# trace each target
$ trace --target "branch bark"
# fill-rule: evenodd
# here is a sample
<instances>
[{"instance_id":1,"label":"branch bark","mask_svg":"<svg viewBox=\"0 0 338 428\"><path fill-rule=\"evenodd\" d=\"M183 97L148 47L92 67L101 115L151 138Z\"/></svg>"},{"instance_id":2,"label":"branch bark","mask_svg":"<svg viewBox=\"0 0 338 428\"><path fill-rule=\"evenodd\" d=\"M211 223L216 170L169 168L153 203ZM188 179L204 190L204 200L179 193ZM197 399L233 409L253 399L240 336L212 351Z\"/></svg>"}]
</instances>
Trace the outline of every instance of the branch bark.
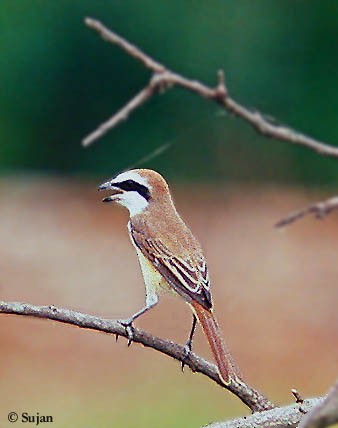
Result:
<instances>
[{"instance_id":1,"label":"branch bark","mask_svg":"<svg viewBox=\"0 0 338 428\"><path fill-rule=\"evenodd\" d=\"M189 366L192 371L203 374L235 395L254 412L262 411L275 407L267 398L244 382L239 380L233 381L225 387L218 374L217 367L213 364L192 353L187 360L184 351L184 346L154 336L147 332L134 328L133 333L133 341L156 350L169 356ZM0 301L0 314L13 314L48 319L80 327L117 335L129 339L127 331L118 321L100 318L95 316L60 308L53 306L37 306L26 303Z\"/></svg>"},{"instance_id":2,"label":"branch bark","mask_svg":"<svg viewBox=\"0 0 338 428\"><path fill-rule=\"evenodd\" d=\"M323 401L320 401L302 420L298 428L323 428L334 424L338 422L338 380L335 385L331 388L328 394Z\"/></svg>"},{"instance_id":3,"label":"branch bark","mask_svg":"<svg viewBox=\"0 0 338 428\"><path fill-rule=\"evenodd\" d=\"M209 87L198 81L187 78L172 71L168 68L145 53L139 48L106 27L100 21L90 18L85 18L86 25L100 34L103 39L119 47L129 55L141 62L143 66L149 69L153 74L147 86L118 112L112 116L109 120L100 125L96 130L84 138L82 142L83 146L88 146L118 124L123 120L127 119L130 113L143 104L157 92L175 86L180 86L220 105L226 110L248 123L258 132L266 136L285 142L304 146L322 155L338 158L338 148L331 146L284 126L271 123L267 118L257 111L252 111L246 108L231 98L225 85L223 71L218 71L218 83L216 87Z\"/></svg>"},{"instance_id":4,"label":"branch bark","mask_svg":"<svg viewBox=\"0 0 338 428\"><path fill-rule=\"evenodd\" d=\"M273 426L277 428L292 428L297 426L306 413L313 409L304 419L300 428L321 428L338 420L338 382L327 397L321 397L303 400L289 406L276 408L266 397L242 381L236 381L225 387L219 377L217 367L213 364L192 353L190 359L186 360L183 346L154 336L147 332L135 328L133 332L133 341L156 350L186 364L193 372L197 372L206 376L235 395L255 413L250 416L227 421L210 424L207 428L269 428ZM84 328L124 337L129 339L126 329L118 321L100 318L95 316L53 306L38 306L26 303L0 301L0 314L12 314L47 319Z\"/></svg>"},{"instance_id":5,"label":"branch bark","mask_svg":"<svg viewBox=\"0 0 338 428\"><path fill-rule=\"evenodd\" d=\"M324 397L308 399L303 401L301 405L297 404L276 408L251 415L251 416L234 419L229 421L213 423L204 428L285 428L296 428L306 413L317 406L322 404L324 400Z\"/></svg>"},{"instance_id":6,"label":"branch bark","mask_svg":"<svg viewBox=\"0 0 338 428\"><path fill-rule=\"evenodd\" d=\"M318 202L310 205L298 211L293 212L286 217L280 220L275 226L279 228L286 226L302 218L307 215L312 214L318 219L322 219L331 212L336 209L338 209L338 197L336 196L320 202Z\"/></svg>"}]
</instances>

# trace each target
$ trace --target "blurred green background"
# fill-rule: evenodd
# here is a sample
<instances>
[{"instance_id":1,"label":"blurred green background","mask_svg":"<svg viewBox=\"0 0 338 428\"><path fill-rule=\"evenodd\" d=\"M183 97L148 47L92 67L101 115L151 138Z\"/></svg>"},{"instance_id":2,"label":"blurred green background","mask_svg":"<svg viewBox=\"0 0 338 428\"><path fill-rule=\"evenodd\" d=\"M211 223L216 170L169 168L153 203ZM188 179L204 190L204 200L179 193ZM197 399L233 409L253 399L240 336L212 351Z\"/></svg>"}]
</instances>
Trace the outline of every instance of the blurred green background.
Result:
<instances>
[{"instance_id":1,"label":"blurred green background","mask_svg":"<svg viewBox=\"0 0 338 428\"><path fill-rule=\"evenodd\" d=\"M1 126L0 167L2 172L36 171L72 174L95 174L108 175L134 164L160 146L169 144L169 149L157 158L141 165L161 170L167 176L174 176L185 181L193 179L287 182L323 185L337 183L338 169L335 161L322 158L306 149L269 140L256 134L249 126L220 110L217 106L181 89L175 89L153 99L124 123L86 150L80 147L81 139L128 101L148 80L148 71L117 48L105 42L82 23L85 16L95 17L174 70L211 85L215 84L217 69L224 69L229 90L233 97L246 106L257 109L298 130L333 145L338 141L337 111L338 107L337 49L338 29L338 6L337 2L307 1L249 1L220 0L208 2L173 0L169 1L89 0L65 1L37 0L33 3L27 1L3 0L0 7L1 38L0 43Z\"/></svg>"}]
</instances>

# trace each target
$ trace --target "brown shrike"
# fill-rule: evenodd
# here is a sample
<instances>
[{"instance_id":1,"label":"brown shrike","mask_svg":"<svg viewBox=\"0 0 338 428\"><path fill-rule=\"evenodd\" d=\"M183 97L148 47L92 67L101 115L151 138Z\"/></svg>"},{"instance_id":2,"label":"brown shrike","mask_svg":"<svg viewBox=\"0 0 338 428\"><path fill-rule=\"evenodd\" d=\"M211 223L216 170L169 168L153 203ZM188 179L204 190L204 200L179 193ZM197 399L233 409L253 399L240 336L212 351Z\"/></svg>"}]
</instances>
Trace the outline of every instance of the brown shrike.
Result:
<instances>
[{"instance_id":1,"label":"brown shrike","mask_svg":"<svg viewBox=\"0 0 338 428\"><path fill-rule=\"evenodd\" d=\"M232 380L240 378L239 371L222 339L222 333L213 313L213 304L211 296L209 275L205 259L200 245L194 236L176 211L167 183L160 174L152 170L142 169L134 169L120 174L99 186L99 190L110 190L112 195L104 198L102 202L116 202L124 206L129 210L130 218L128 225L129 234L138 256L146 288L146 306L127 320L122 322L126 327L130 327L135 319L157 304L160 292L164 290L172 291L183 299L191 308L193 312L193 326L186 347L187 357L190 352L197 318L207 338L216 361L221 379L226 385Z\"/></svg>"}]
</instances>

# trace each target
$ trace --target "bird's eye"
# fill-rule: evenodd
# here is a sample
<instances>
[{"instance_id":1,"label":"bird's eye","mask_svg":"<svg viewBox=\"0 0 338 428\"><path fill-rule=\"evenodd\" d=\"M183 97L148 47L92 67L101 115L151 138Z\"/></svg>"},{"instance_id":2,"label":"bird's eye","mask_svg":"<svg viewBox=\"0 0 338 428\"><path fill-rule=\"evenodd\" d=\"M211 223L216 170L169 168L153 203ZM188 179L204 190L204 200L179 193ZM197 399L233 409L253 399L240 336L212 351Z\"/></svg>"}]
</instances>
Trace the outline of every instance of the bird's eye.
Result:
<instances>
[{"instance_id":1,"label":"bird's eye","mask_svg":"<svg viewBox=\"0 0 338 428\"><path fill-rule=\"evenodd\" d=\"M132 180L126 180L123 184L124 191L125 190L130 190L134 189L135 185L135 182Z\"/></svg>"},{"instance_id":2,"label":"bird's eye","mask_svg":"<svg viewBox=\"0 0 338 428\"><path fill-rule=\"evenodd\" d=\"M130 179L119 183L115 183L114 185L125 191L133 191L137 192L148 201L150 198L150 194L149 189L145 186Z\"/></svg>"}]
</instances>

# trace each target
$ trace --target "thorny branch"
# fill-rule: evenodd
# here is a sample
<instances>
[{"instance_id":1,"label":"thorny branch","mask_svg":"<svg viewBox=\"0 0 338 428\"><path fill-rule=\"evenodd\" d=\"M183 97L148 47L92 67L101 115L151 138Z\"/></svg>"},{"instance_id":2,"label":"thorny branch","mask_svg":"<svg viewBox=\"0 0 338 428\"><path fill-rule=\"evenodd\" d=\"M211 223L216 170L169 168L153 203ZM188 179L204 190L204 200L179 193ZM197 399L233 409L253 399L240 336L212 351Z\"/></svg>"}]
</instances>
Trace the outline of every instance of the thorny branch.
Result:
<instances>
[{"instance_id":1,"label":"thorny branch","mask_svg":"<svg viewBox=\"0 0 338 428\"><path fill-rule=\"evenodd\" d=\"M206 376L235 395L255 413L251 416L245 417L229 421L211 424L207 428L253 428L258 427L267 428L273 426L277 428L287 427L292 428L297 426L304 415L312 409L314 417L310 417L311 421L320 419L321 423L315 425L303 424L301 428L321 428L328 425L327 421L331 421L338 417L338 383L332 390L326 398L322 397L303 400L296 400L296 404L284 407L277 408L263 395L242 381L232 381L226 388L219 377L217 367L193 353L187 360L183 346L154 336L147 332L134 328L133 333L133 341L156 350L186 364L194 372L200 373ZM124 326L116 320L103 319L96 316L70 310L58 308L53 305L49 306L38 306L26 303L0 301L0 314L11 314L48 319L86 329L90 329L124 337L129 340L128 334Z\"/></svg>"},{"instance_id":2,"label":"thorny branch","mask_svg":"<svg viewBox=\"0 0 338 428\"><path fill-rule=\"evenodd\" d=\"M322 428L338 423L338 380L335 385L331 388L324 400L320 401L302 420L298 428Z\"/></svg>"},{"instance_id":3,"label":"thorny branch","mask_svg":"<svg viewBox=\"0 0 338 428\"><path fill-rule=\"evenodd\" d=\"M222 422L217 422L206 426L205 428L281 428L297 428L299 424L305 414L323 403L324 399L322 396L318 398L313 398L304 400L301 405L295 404L283 407L279 407L244 417Z\"/></svg>"},{"instance_id":4,"label":"thorny branch","mask_svg":"<svg viewBox=\"0 0 338 428\"><path fill-rule=\"evenodd\" d=\"M277 407L263 412L255 413L251 416L239 418L228 421L212 423L204 428L272 428L324 428L338 422L338 381L330 390L326 396L322 397L307 399L303 399L297 390L293 389L291 391L296 400L296 404L283 407Z\"/></svg>"},{"instance_id":5,"label":"thorny branch","mask_svg":"<svg viewBox=\"0 0 338 428\"><path fill-rule=\"evenodd\" d=\"M8 302L0 301L0 313L22 315L48 319L80 327L117 335L130 339L124 326L115 320L103 319L95 316L60 308L53 306L36 306L28 303ZM167 355L189 366L192 371L202 373L221 386L225 387L219 377L216 366L196 355L192 353L187 360L183 346L154 336L147 332L134 328L133 333L133 341L154 349ZM234 394L254 412L263 411L275 407L267 398L242 381L237 380L231 382L226 388Z\"/></svg>"},{"instance_id":6,"label":"thorny branch","mask_svg":"<svg viewBox=\"0 0 338 428\"><path fill-rule=\"evenodd\" d=\"M84 138L82 142L83 146L88 146L128 118L130 114L157 93L177 85L193 92L206 99L213 101L232 114L240 118L251 125L260 134L285 142L304 146L324 156L338 158L338 147L331 146L294 130L286 126L271 123L268 118L257 111L250 110L231 98L225 83L223 71L219 70L217 74L219 83L214 87L210 87L198 81L187 78L171 70L145 53L139 48L109 29L99 21L91 18L85 18L85 24L92 29L99 33L104 40L119 47L132 57L140 61L145 68L149 69L152 75L147 85L123 107L109 119L103 123L94 131ZM316 204L294 213L277 223L278 228L289 224L309 213L315 213L316 217L320 218L332 211L338 203L334 201L334 208L329 200L327 206L322 203Z\"/></svg>"},{"instance_id":7,"label":"thorny branch","mask_svg":"<svg viewBox=\"0 0 338 428\"><path fill-rule=\"evenodd\" d=\"M83 145L87 146L91 144L128 117L132 112L143 104L158 91L177 85L196 93L202 97L216 102L235 115L250 123L257 131L264 135L287 142L305 146L323 155L334 157L338 157L338 148L326 144L304 135L287 127L270 123L263 115L256 111L251 111L241 105L231 98L225 85L223 70L218 71L218 85L213 88L209 87L198 81L189 79L172 71L152 58L137 47L103 25L100 21L89 18L85 18L86 25L99 33L103 39L118 46L128 54L138 60L153 73L148 85L144 88L121 109L107 121L103 123L83 140ZM338 197L332 197L326 201L313 204L288 216L277 223L276 227L283 227L311 213L315 214L316 218L322 218L338 207Z\"/></svg>"},{"instance_id":8,"label":"thorny branch","mask_svg":"<svg viewBox=\"0 0 338 428\"><path fill-rule=\"evenodd\" d=\"M218 71L218 83L216 87L210 87L198 81L187 78L174 72L145 53L143 51L103 25L100 21L90 18L85 18L86 25L100 34L103 39L119 47L129 55L140 61L144 66L150 70L153 74L147 86L121 109L106 122L102 124L93 132L86 137L82 142L83 146L88 146L122 121L127 119L131 112L143 104L157 92L175 86L180 86L197 94L204 98L208 99L215 102L231 113L252 125L256 131L268 137L271 137L282 141L307 147L322 155L338 158L338 148L331 146L295 131L285 126L277 125L270 122L261 114L257 111L252 111L246 108L231 98L224 82L224 76L222 71Z\"/></svg>"}]
</instances>

